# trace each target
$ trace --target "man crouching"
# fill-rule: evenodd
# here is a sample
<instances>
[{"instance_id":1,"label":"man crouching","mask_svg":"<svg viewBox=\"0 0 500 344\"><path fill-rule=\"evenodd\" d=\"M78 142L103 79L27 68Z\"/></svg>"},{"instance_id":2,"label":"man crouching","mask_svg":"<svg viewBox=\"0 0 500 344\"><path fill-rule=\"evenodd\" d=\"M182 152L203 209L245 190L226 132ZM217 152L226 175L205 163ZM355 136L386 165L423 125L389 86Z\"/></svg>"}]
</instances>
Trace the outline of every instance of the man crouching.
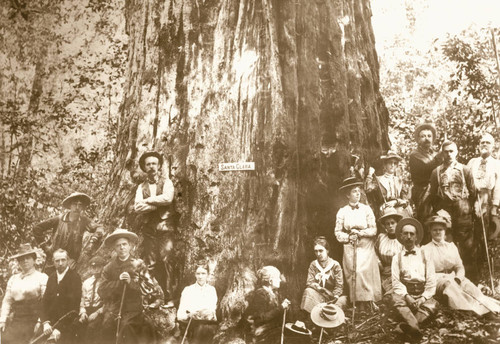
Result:
<instances>
[{"instance_id":1,"label":"man crouching","mask_svg":"<svg viewBox=\"0 0 500 344\"><path fill-rule=\"evenodd\" d=\"M394 305L405 322L398 324L398 330L418 339L423 336L420 330L420 325L436 312L437 302L433 299L436 289L436 280L435 271L432 259L429 259L420 248L416 246L422 240L423 234L423 229L421 224L416 219L410 218L404 218L397 224L396 233L397 238L404 247L402 251L393 257L392 264L392 276L393 294L392 294Z\"/></svg>"},{"instance_id":2,"label":"man crouching","mask_svg":"<svg viewBox=\"0 0 500 344\"><path fill-rule=\"evenodd\" d=\"M103 311L104 315L103 324L103 339L105 343L112 343L133 344L140 343L149 344L155 342L154 333L151 327L145 322L143 314L142 297L140 288L140 284L136 275L134 260L131 256L132 247L137 243L138 239L137 235L124 229L116 229L113 233L107 236L104 242L106 246L114 250L116 255L105 267L103 273L103 280L100 288L99 293L103 301Z\"/></svg>"}]
</instances>

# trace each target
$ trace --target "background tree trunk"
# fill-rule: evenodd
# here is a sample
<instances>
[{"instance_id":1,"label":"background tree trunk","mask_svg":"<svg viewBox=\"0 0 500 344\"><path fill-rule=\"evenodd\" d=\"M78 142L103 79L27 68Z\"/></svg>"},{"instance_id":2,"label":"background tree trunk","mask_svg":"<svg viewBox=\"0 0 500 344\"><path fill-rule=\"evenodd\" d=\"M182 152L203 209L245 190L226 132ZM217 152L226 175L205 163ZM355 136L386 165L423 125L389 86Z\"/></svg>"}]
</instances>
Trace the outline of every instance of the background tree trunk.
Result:
<instances>
[{"instance_id":1,"label":"background tree trunk","mask_svg":"<svg viewBox=\"0 0 500 344\"><path fill-rule=\"evenodd\" d=\"M244 294L253 287L255 270L266 264L275 264L287 278L286 289L291 300L298 307L309 263L313 258L311 243L315 235L326 235L333 246L331 256L341 261L341 250L333 235L336 210L346 202L337 193L340 181L349 174L350 152L361 153L362 160L374 160L382 149L388 149L388 113L379 92L379 69L370 19L371 11L368 0L296 1L262 0L258 1L242 0L223 1L205 0L128 0L125 7L126 29L129 36L127 77L121 109L114 164L106 192L104 220L129 219L115 225L132 226L130 207L138 178L138 158L143 151L153 148L163 152L167 162L164 172L170 175L176 187L176 209L180 216L178 226L183 267L183 285L193 282L192 264L198 259L206 256L218 259L216 275L224 322L235 324L244 305ZM219 172L217 163L255 161L255 171Z\"/></svg>"}]
</instances>

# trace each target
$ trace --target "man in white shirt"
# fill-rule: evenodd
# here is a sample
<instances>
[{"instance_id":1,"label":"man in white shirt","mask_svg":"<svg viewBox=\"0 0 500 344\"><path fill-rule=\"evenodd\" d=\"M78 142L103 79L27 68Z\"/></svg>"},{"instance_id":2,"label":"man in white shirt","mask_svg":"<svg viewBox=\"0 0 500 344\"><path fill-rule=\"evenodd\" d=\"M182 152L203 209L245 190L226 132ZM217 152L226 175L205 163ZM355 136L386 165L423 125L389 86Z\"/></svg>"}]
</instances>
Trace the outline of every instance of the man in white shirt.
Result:
<instances>
[{"instance_id":1,"label":"man in white shirt","mask_svg":"<svg viewBox=\"0 0 500 344\"><path fill-rule=\"evenodd\" d=\"M163 159L160 153L153 151L147 151L139 158L139 165L142 171L146 173L147 178L143 183L138 186L135 197L134 207L134 211L138 214L137 221L139 229L143 236L143 243L142 256L149 269L162 288L165 296L165 301L167 305L173 305L172 301L174 289L175 279L171 259L171 254L175 228L174 225L172 204L174 196L174 187L172 181L166 176L161 175L161 168L163 164Z\"/></svg>"},{"instance_id":2,"label":"man in white shirt","mask_svg":"<svg viewBox=\"0 0 500 344\"><path fill-rule=\"evenodd\" d=\"M498 207L500 204L500 161L492 157L492 153L495 146L494 138L489 134L484 134L481 138L479 148L480 156L471 159L467 165L470 169L474 178L474 182L478 195L478 199L481 203L481 209L476 209L476 213L479 215L481 210L486 228L493 227L493 224L499 224L498 215ZM490 239L495 239L500 232L500 226L496 226L494 232L491 234ZM478 203L475 207L478 208Z\"/></svg>"},{"instance_id":3,"label":"man in white shirt","mask_svg":"<svg viewBox=\"0 0 500 344\"><path fill-rule=\"evenodd\" d=\"M410 218L405 218L399 221L396 230L396 235L398 239L404 247L402 251L393 257L392 264L392 271L393 299L394 305L405 322L398 325L398 329L407 334L418 339L423 336L420 330L420 324L427 320L436 310L437 302L433 299L436 289L436 279L434 267L432 259L426 257L424 253L420 248L416 246L422 240L423 234L423 230L422 226L416 219Z\"/></svg>"}]
</instances>

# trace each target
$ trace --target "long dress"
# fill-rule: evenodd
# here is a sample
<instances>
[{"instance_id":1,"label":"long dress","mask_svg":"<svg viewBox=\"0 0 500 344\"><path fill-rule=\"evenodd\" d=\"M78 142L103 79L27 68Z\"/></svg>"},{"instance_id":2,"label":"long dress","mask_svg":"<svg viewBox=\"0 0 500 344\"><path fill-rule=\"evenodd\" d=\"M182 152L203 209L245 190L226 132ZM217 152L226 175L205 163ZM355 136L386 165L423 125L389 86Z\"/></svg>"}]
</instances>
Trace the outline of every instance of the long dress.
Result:
<instances>
[{"instance_id":1,"label":"long dress","mask_svg":"<svg viewBox=\"0 0 500 344\"><path fill-rule=\"evenodd\" d=\"M345 276L349 289L349 294L351 301L379 301L382 296L380 276L375 248L375 236L377 232L375 218L372 209L368 206L361 203L354 205L348 205L340 209L337 214L335 230L335 235L338 241L344 244L343 267ZM353 290L353 285L354 265L353 267L354 246L349 241L349 232L354 227L362 228L357 245L356 258L356 291Z\"/></svg>"},{"instance_id":2,"label":"long dress","mask_svg":"<svg viewBox=\"0 0 500 344\"><path fill-rule=\"evenodd\" d=\"M375 246L377 254L381 263L381 273L382 287L385 295L389 295L393 293L392 282L392 277L391 268L393 256L399 253L403 249L403 245L395 238L391 238L385 233L381 233L378 237Z\"/></svg>"},{"instance_id":3,"label":"long dress","mask_svg":"<svg viewBox=\"0 0 500 344\"><path fill-rule=\"evenodd\" d=\"M309 267L306 288L304 291L302 299L301 308L302 309L310 313L314 306L323 302L329 301L332 297L323 292L319 292L314 286L316 283L328 290L336 297L340 298L343 290L343 278L341 266L338 262L329 257L324 268L319 264L318 260L312 261Z\"/></svg>"},{"instance_id":4,"label":"long dress","mask_svg":"<svg viewBox=\"0 0 500 344\"><path fill-rule=\"evenodd\" d=\"M268 287L260 287L254 291L250 298L248 307L245 313L245 318L251 325L251 333L253 337L253 343L278 343L280 338L283 314L284 311L281 306L283 300L277 290L272 290Z\"/></svg>"},{"instance_id":5,"label":"long dress","mask_svg":"<svg viewBox=\"0 0 500 344\"><path fill-rule=\"evenodd\" d=\"M449 307L453 309L473 311L479 315L483 315L490 312L500 312L500 302L492 298L483 295L479 288L465 277L465 270L457 248L454 243L446 242L437 242L433 240L421 248L433 259L435 267L437 282L436 294L446 300ZM456 278L460 280L460 284L454 279Z\"/></svg>"},{"instance_id":6,"label":"long dress","mask_svg":"<svg viewBox=\"0 0 500 344\"><path fill-rule=\"evenodd\" d=\"M2 344L10 343L17 344L28 343L33 334L33 330L40 313L42 296L45 292L48 276L38 271L33 271L32 273L26 274L19 273L10 277L7 286L1 309L0 322L6 322L5 332L2 335Z\"/></svg>"}]
</instances>

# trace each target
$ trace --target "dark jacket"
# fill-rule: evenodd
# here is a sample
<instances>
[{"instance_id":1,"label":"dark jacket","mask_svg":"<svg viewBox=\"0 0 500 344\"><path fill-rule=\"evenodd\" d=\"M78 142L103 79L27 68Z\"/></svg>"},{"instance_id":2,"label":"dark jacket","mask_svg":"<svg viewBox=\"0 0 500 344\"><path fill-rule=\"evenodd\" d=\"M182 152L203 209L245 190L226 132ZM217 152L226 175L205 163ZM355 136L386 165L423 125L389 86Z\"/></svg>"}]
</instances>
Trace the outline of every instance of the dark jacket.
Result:
<instances>
[{"instance_id":1,"label":"dark jacket","mask_svg":"<svg viewBox=\"0 0 500 344\"><path fill-rule=\"evenodd\" d=\"M119 277L122 272L128 272L132 278L131 283L127 284L122 311L122 313L131 312L142 313L142 297L138 280L133 264L133 257L125 261L121 261L117 258L114 258L111 262L106 265L103 272L103 279L98 292L103 301L104 307L104 312L110 311L118 314L118 311L125 282L119 280Z\"/></svg>"},{"instance_id":2,"label":"dark jacket","mask_svg":"<svg viewBox=\"0 0 500 344\"><path fill-rule=\"evenodd\" d=\"M88 217L82 214L77 221L69 221L69 212L64 213L64 214L50 218L34 226L33 233L38 244L40 244L44 241L46 232L50 230L53 231L50 245L45 245L44 250L49 254L57 249L61 248L67 251L70 257L76 261L79 259L82 248L82 242L84 233L87 231L91 233L95 233L100 237L104 236L102 228Z\"/></svg>"},{"instance_id":3,"label":"dark jacket","mask_svg":"<svg viewBox=\"0 0 500 344\"><path fill-rule=\"evenodd\" d=\"M42 322L49 321L53 325L62 317L70 311L75 310L77 316L78 314L81 297L82 284L81 279L77 272L71 269L69 269L64 277L58 285L57 280L57 273L55 272L49 276L45 293L42 300L42 309L41 320Z\"/></svg>"}]
</instances>

